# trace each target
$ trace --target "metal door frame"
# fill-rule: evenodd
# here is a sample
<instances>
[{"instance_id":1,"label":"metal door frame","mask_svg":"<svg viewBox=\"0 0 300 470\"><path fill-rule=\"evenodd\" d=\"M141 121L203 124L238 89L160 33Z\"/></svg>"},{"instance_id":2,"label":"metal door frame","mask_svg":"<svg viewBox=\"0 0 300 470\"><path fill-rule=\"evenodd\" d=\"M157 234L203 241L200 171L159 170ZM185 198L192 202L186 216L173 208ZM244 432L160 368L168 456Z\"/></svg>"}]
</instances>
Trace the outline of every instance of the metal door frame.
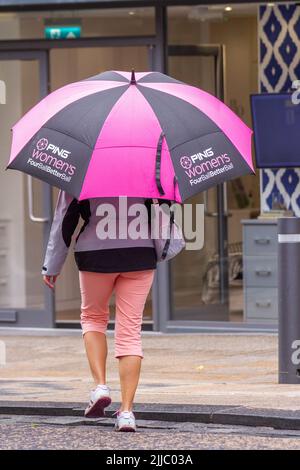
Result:
<instances>
[{"instance_id":1,"label":"metal door frame","mask_svg":"<svg viewBox=\"0 0 300 470\"><path fill-rule=\"evenodd\" d=\"M0 308L0 326L35 327L54 327L54 293L44 285L43 288L44 309L20 308ZM41 99L48 94L49 71L48 62L48 57L46 51L34 50L25 51L17 47L12 50L0 47L0 60L18 60L22 61L31 60L37 60L39 65L39 85L40 83L39 98ZM43 250L47 242L51 224L52 208L51 188L47 183L41 182L43 198L43 214L35 215L33 211L32 177L27 174L28 203L30 220L35 223L43 223Z\"/></svg>"},{"instance_id":2,"label":"metal door frame","mask_svg":"<svg viewBox=\"0 0 300 470\"><path fill-rule=\"evenodd\" d=\"M220 278L220 303L224 308L225 313L229 312L228 303L229 284L228 279L228 247L227 211L226 184L221 184L217 186L217 213L209 213L206 207L206 215L217 217L218 243ZM164 276L158 297L160 305L159 330L165 332L177 330L178 331L185 331L187 327L192 329L192 331L199 327L206 327L210 324L214 324L216 322L183 320L172 320L171 316L174 309L174 305L172 293L172 287L171 260L165 268ZM214 57L214 66L216 90L216 96L223 101L224 97L224 46L220 45L196 45L169 45L167 49L168 57L177 56Z\"/></svg>"}]
</instances>

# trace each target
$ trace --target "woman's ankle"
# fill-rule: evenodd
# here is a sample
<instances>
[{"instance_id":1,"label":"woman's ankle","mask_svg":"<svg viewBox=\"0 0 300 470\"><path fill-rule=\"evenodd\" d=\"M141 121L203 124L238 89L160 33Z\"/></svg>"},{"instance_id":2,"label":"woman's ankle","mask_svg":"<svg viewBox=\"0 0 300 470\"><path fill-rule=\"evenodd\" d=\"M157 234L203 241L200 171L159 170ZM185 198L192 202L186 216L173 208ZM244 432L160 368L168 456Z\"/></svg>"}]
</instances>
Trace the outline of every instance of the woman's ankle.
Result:
<instances>
[{"instance_id":1,"label":"woman's ankle","mask_svg":"<svg viewBox=\"0 0 300 470\"><path fill-rule=\"evenodd\" d=\"M133 406L131 405L132 406L121 405L119 409L121 411L119 412L127 411L131 411L133 410Z\"/></svg>"}]
</instances>

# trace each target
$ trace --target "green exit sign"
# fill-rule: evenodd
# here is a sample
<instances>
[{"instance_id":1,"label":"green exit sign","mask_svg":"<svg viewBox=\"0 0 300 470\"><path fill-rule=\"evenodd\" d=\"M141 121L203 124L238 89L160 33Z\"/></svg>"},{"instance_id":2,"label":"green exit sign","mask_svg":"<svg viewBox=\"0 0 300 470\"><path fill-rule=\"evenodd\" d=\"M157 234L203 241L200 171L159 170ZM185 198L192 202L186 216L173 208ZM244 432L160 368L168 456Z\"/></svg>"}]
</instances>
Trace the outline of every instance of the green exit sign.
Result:
<instances>
[{"instance_id":1,"label":"green exit sign","mask_svg":"<svg viewBox=\"0 0 300 470\"><path fill-rule=\"evenodd\" d=\"M81 35L81 27L80 25L72 26L50 25L52 26L47 25L49 26L45 26L45 38L48 39L70 39L79 38Z\"/></svg>"}]
</instances>

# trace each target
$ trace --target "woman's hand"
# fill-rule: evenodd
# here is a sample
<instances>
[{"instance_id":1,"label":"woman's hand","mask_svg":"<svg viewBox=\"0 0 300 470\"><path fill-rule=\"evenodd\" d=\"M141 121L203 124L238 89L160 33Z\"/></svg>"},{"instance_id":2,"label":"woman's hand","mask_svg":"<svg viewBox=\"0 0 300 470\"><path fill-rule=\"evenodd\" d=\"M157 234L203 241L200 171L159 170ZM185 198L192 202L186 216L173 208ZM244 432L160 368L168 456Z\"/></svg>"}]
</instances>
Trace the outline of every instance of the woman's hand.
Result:
<instances>
[{"instance_id":1,"label":"woman's hand","mask_svg":"<svg viewBox=\"0 0 300 470\"><path fill-rule=\"evenodd\" d=\"M56 280L58 276L58 275L51 276L47 275L43 275L43 280L44 282L49 288L54 289Z\"/></svg>"}]
</instances>

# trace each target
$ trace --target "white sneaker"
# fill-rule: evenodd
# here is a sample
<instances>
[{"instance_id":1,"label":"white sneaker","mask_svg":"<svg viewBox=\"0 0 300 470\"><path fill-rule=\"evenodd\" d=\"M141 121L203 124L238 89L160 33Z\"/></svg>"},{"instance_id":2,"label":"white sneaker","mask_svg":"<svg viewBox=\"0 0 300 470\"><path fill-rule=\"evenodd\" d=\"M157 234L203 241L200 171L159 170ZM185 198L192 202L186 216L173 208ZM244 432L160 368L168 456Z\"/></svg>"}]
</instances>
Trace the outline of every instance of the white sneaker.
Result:
<instances>
[{"instance_id":1,"label":"white sneaker","mask_svg":"<svg viewBox=\"0 0 300 470\"><path fill-rule=\"evenodd\" d=\"M85 417L94 418L101 417L105 416L104 408L111 404L110 389L107 385L99 385L90 392L90 401L84 413Z\"/></svg>"},{"instance_id":2,"label":"white sneaker","mask_svg":"<svg viewBox=\"0 0 300 470\"><path fill-rule=\"evenodd\" d=\"M123 411L117 410L113 415L117 414L116 415L115 431L134 432L136 431L136 426L134 413L131 411Z\"/></svg>"}]
</instances>

